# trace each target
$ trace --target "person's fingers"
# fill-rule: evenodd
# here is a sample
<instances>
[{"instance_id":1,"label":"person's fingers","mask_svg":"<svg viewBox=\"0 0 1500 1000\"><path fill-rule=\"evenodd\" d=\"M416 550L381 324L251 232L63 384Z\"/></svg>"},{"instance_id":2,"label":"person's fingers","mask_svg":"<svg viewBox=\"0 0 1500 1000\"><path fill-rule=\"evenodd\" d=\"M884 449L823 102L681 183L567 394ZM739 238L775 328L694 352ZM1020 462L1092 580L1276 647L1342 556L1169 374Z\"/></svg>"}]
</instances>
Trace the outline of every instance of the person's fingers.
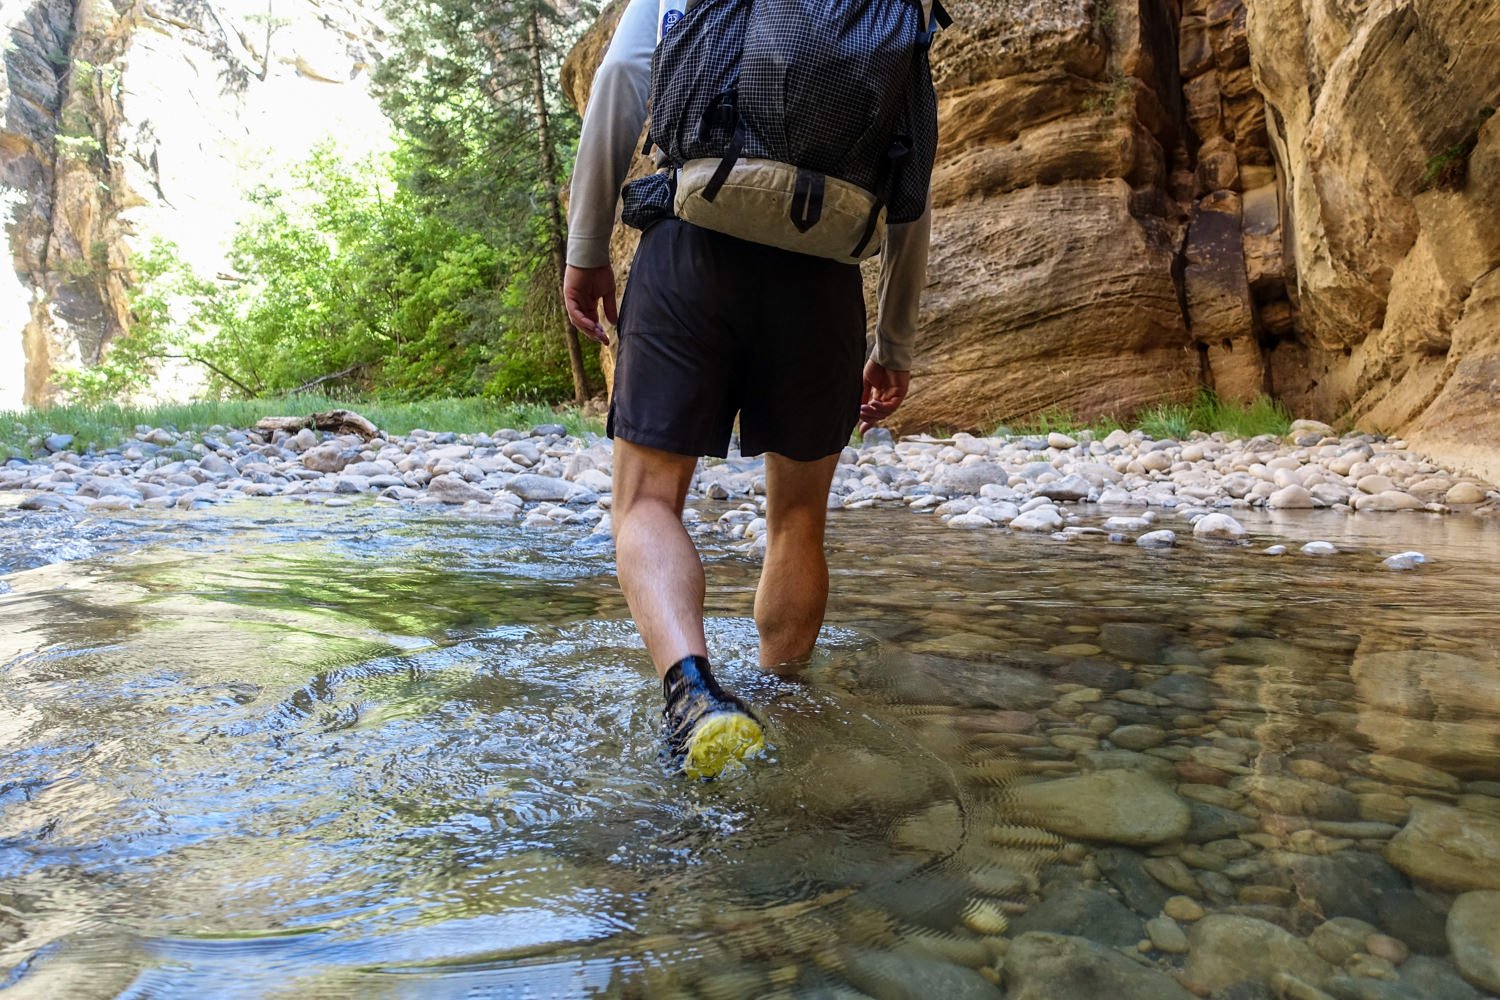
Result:
<instances>
[{"instance_id":1,"label":"person's fingers","mask_svg":"<svg viewBox=\"0 0 1500 1000\"><path fill-rule=\"evenodd\" d=\"M602 296L605 315L611 324L618 326L618 308L614 282L611 275L608 285Z\"/></svg>"}]
</instances>

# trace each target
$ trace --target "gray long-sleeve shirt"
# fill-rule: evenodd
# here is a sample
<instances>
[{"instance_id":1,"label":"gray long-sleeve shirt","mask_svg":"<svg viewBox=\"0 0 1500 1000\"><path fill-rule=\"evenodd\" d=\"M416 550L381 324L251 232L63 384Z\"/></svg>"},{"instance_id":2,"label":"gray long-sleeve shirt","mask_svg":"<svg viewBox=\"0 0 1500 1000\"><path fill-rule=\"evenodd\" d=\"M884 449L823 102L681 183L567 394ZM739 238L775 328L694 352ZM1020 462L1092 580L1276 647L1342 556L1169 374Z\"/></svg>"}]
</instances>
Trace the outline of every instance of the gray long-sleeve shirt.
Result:
<instances>
[{"instance_id":1,"label":"gray long-sleeve shirt","mask_svg":"<svg viewBox=\"0 0 1500 1000\"><path fill-rule=\"evenodd\" d=\"M651 63L656 41L657 0L630 0L595 77L583 120L578 153L571 186L567 263L577 267L598 267L610 264L608 248L621 188L647 115ZM909 371L917 324L919 297L924 285L930 235L931 203L920 218L910 223L888 225L881 254L874 360L892 371Z\"/></svg>"}]
</instances>

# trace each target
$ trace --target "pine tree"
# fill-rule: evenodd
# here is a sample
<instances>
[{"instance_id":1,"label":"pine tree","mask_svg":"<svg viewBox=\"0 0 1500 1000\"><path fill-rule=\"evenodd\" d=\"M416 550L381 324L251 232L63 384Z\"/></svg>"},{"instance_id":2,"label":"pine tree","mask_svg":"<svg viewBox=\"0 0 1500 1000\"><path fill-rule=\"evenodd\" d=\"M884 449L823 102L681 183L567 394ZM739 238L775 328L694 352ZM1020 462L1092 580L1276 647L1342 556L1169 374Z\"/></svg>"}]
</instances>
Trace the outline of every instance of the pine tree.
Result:
<instances>
[{"instance_id":1,"label":"pine tree","mask_svg":"<svg viewBox=\"0 0 1500 1000\"><path fill-rule=\"evenodd\" d=\"M549 325L560 327L566 342L576 401L582 403L591 393L579 335L567 322L560 303L566 239L560 200L564 150L574 149L579 121L562 99L557 86L562 18L549 0L390 0L386 9L395 27L394 50L375 74L376 92L389 116L411 141L406 184L451 224L482 234L495 245L519 248L532 267L531 281L546 275Z\"/></svg>"}]
</instances>

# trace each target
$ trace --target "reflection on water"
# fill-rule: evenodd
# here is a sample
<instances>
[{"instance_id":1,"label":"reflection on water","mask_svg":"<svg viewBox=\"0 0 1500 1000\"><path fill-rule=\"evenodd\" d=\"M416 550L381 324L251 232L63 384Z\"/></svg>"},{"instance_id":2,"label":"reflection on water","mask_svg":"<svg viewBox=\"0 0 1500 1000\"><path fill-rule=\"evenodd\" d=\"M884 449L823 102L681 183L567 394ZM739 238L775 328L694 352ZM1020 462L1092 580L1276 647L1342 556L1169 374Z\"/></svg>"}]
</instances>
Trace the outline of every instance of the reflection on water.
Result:
<instances>
[{"instance_id":1,"label":"reflection on water","mask_svg":"<svg viewBox=\"0 0 1500 1000\"><path fill-rule=\"evenodd\" d=\"M658 758L660 696L613 580L609 553L510 525L369 506L337 511L248 504L227 511L123 518L110 526L133 547L9 575L0 606L0 986L15 996L862 996L1159 997L1288 987L1286 975L1339 996L1467 996L1484 977L1449 957L1465 891L1500 886L1500 612L1493 601L1500 533L1481 520L1402 519L1402 544L1385 549L1364 518L1275 524L1277 535L1333 538L1347 552L1325 559L1261 556L1254 547L1170 550L957 532L904 511L837 515L831 529L835 593L817 660L797 679L759 674L750 612L757 566L731 550L710 551L711 642L723 678L765 713L773 741L766 761L723 781L699 785L666 775ZM1415 546L1437 559L1416 574L1384 571L1379 556ZM1465 830L1465 855L1439 849L1454 824Z\"/></svg>"}]
</instances>

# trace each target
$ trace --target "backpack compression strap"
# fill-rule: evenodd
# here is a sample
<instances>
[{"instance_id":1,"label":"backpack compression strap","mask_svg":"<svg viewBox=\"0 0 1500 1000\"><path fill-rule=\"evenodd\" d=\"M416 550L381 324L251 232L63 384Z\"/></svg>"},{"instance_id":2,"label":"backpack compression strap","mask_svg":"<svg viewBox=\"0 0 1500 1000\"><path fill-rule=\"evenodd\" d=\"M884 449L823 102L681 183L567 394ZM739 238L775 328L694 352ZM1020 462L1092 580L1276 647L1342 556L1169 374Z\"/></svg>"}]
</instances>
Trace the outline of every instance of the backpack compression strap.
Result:
<instances>
[{"instance_id":1,"label":"backpack compression strap","mask_svg":"<svg viewBox=\"0 0 1500 1000\"><path fill-rule=\"evenodd\" d=\"M706 202L713 202L742 153L745 139L745 126L737 111L737 90L728 90L716 96L705 110L700 125L700 140L706 141L713 128L732 129L730 140L717 168L701 195Z\"/></svg>"},{"instance_id":2,"label":"backpack compression strap","mask_svg":"<svg viewBox=\"0 0 1500 1000\"><path fill-rule=\"evenodd\" d=\"M893 138L880 168L875 200L872 204L865 229L851 256L858 260L874 235L880 214L887 204L901 170L913 153L911 138L898 135Z\"/></svg>"}]
</instances>

